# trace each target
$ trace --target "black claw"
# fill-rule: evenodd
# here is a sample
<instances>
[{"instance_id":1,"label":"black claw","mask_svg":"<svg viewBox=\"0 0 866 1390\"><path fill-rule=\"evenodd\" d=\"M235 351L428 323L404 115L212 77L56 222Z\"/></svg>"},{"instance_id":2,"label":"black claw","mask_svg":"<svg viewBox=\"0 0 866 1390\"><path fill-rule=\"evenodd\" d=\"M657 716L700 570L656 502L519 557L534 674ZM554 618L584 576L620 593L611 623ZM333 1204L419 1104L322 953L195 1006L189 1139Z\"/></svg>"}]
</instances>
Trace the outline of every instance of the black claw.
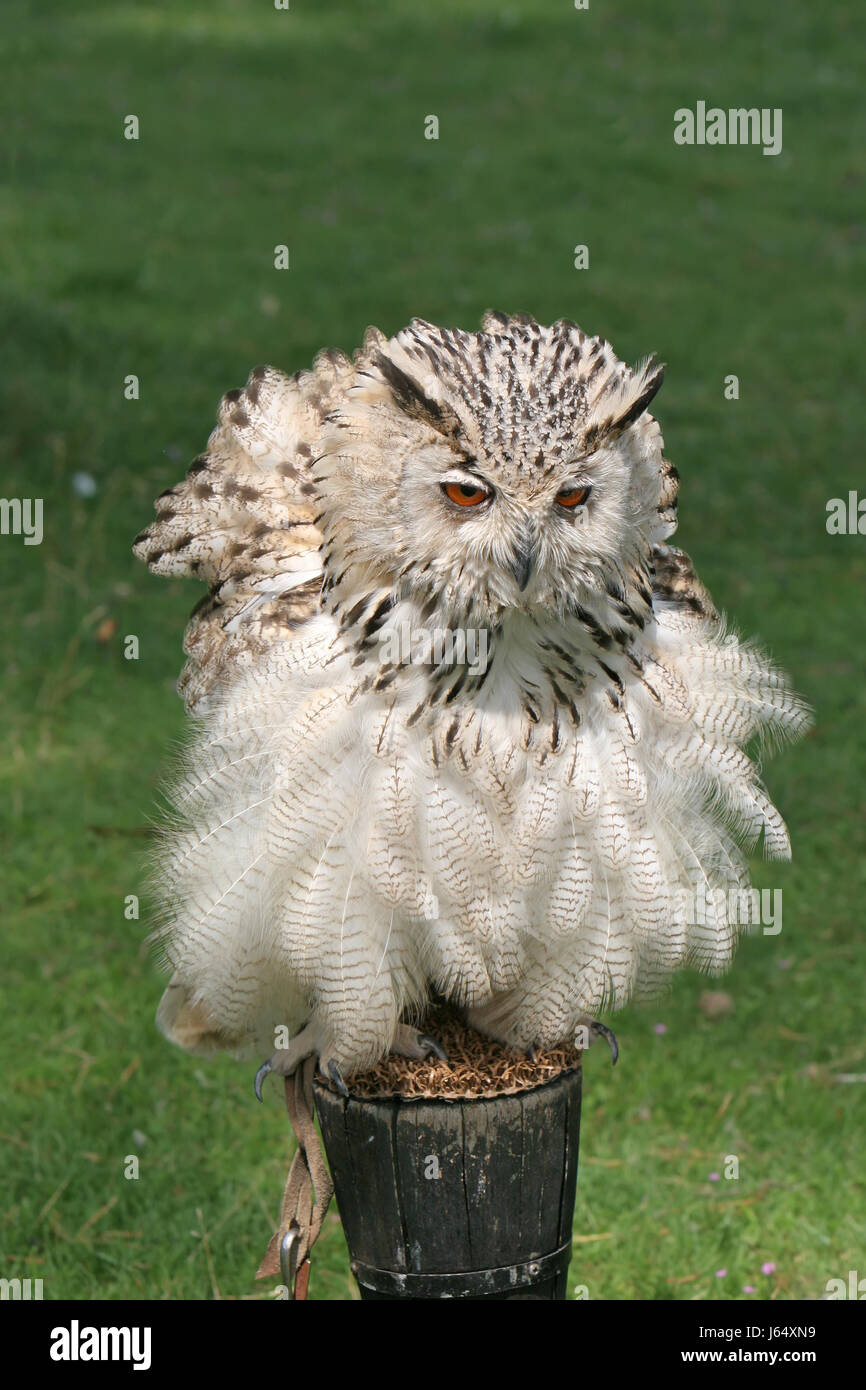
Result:
<instances>
[{"instance_id":1,"label":"black claw","mask_svg":"<svg viewBox=\"0 0 866 1390\"><path fill-rule=\"evenodd\" d=\"M349 1098L349 1091L343 1078L336 1062L332 1060L328 1064L328 1073L333 1083L340 1094L344 1098Z\"/></svg>"},{"instance_id":2,"label":"black claw","mask_svg":"<svg viewBox=\"0 0 866 1390\"><path fill-rule=\"evenodd\" d=\"M428 1054L432 1053L440 1060L448 1065L449 1059L447 1053L440 1043L435 1039L428 1035L419 1034L417 1038L418 1045L427 1048Z\"/></svg>"},{"instance_id":3,"label":"black claw","mask_svg":"<svg viewBox=\"0 0 866 1390\"><path fill-rule=\"evenodd\" d=\"M263 1101L262 1088L262 1084L267 1075L272 1071L270 1058L261 1064L256 1074L254 1082L254 1088L256 1096L261 1103Z\"/></svg>"},{"instance_id":4,"label":"black claw","mask_svg":"<svg viewBox=\"0 0 866 1390\"><path fill-rule=\"evenodd\" d=\"M597 1021L593 1021L590 1030L597 1035L603 1037L607 1043L610 1049L612 1057L612 1065L615 1066L617 1062L619 1054L619 1049L617 1040L615 1035L611 1029L605 1025Z\"/></svg>"},{"instance_id":5,"label":"black claw","mask_svg":"<svg viewBox=\"0 0 866 1390\"><path fill-rule=\"evenodd\" d=\"M526 1056L531 1063L535 1064L537 1061L539 1047L539 1043L536 1041L526 1049Z\"/></svg>"}]
</instances>

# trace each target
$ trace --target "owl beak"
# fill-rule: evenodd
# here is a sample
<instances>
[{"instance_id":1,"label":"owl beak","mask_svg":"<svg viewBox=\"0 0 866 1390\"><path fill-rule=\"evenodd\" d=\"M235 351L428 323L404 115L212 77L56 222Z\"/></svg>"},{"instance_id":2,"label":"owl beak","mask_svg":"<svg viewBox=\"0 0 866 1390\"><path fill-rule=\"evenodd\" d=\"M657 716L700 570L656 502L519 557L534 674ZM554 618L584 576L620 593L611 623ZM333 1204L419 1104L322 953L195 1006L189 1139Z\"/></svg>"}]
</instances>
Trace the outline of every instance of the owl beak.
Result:
<instances>
[{"instance_id":1,"label":"owl beak","mask_svg":"<svg viewBox=\"0 0 866 1390\"><path fill-rule=\"evenodd\" d=\"M514 554L510 568L520 591L524 593L532 574L535 561L534 542L528 537L524 537Z\"/></svg>"}]
</instances>

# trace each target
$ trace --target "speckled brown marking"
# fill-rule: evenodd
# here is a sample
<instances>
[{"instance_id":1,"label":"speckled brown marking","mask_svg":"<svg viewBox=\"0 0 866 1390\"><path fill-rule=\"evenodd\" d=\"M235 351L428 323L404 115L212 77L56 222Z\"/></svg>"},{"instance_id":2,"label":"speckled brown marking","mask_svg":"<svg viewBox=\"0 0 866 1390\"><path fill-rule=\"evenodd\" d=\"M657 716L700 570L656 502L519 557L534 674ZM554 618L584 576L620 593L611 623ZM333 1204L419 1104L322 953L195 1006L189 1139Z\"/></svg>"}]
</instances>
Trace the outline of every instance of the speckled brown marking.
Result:
<instances>
[{"instance_id":1,"label":"speckled brown marking","mask_svg":"<svg viewBox=\"0 0 866 1390\"><path fill-rule=\"evenodd\" d=\"M703 619L714 620L718 618L718 614L706 590L696 575L690 558L682 551L673 547L657 545L653 547L653 592L658 600L677 604Z\"/></svg>"}]
</instances>

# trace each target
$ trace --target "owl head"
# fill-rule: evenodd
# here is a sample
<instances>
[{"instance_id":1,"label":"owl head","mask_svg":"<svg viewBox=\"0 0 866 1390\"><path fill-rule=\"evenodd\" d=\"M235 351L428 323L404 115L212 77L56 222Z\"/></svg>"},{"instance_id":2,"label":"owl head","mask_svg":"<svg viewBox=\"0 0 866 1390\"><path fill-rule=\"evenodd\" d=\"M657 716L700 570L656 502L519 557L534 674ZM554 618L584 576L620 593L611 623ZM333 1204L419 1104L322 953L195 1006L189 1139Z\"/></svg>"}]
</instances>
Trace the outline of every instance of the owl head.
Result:
<instances>
[{"instance_id":1,"label":"owl head","mask_svg":"<svg viewBox=\"0 0 866 1390\"><path fill-rule=\"evenodd\" d=\"M676 472L663 458L660 428L646 410L662 383L664 367L653 359L633 371L618 359L603 339L589 337L565 319L545 328L528 317L487 313L479 333L444 329L417 319L390 340L372 328L356 357L350 386L326 424L315 469L327 588L336 609L352 594L351 622L391 602L412 598L447 622L501 626L511 613L598 612L599 601L616 613L646 611L649 599L646 575L652 545L675 530Z\"/></svg>"}]
</instances>

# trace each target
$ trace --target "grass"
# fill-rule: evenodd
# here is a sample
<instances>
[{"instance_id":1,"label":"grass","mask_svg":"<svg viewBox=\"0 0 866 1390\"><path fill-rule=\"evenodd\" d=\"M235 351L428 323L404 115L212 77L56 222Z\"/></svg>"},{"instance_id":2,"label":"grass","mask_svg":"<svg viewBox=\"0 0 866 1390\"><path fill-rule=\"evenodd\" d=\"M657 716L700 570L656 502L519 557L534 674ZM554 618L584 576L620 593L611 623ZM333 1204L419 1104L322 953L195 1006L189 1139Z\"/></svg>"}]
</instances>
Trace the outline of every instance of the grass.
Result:
<instances>
[{"instance_id":1,"label":"grass","mask_svg":"<svg viewBox=\"0 0 866 1390\"><path fill-rule=\"evenodd\" d=\"M296 1L288 13L251 0L183 0L176 4L9 0L2 49L5 116L0 332L5 349L0 441L5 496L45 498L44 544L1 536L5 748L0 759L6 996L1 1016L2 1275L42 1278L47 1299L263 1297L252 1277L277 1211L288 1145L276 1091L257 1107L248 1070L227 1061L208 1066L170 1050L151 1023L161 985L142 945L148 922L125 917L125 898L140 891L148 821L184 717L173 690L183 625L197 586L153 580L130 556L130 541L206 439L219 396L263 360L294 370L324 344L352 349L370 321L393 333L414 314L472 328L486 306L575 318L633 361L655 348L669 364L658 413L682 478L680 538L720 606L767 644L818 712L815 732L767 771L796 846L791 868L757 868L759 883L784 889L783 933L746 940L724 985L734 1011L712 1021L698 1003L707 981L683 975L663 1002L617 1015L622 1061L614 1074L597 1050L588 1057L573 1280L596 1298L820 1297L829 1278L864 1269L863 1119L866 1073L859 922L866 881L864 820L863 537L826 534L825 501L862 485L863 184L862 7L726 0L699 6L619 0L578 13L564 0L441 0L434 6ZM774 159L751 147L677 148L672 139L674 109L699 101L783 108L784 152ZM332 1216L316 1256L312 1297L353 1298L340 1224ZM290 246L291 270L273 269L276 244ZM573 247L589 245L590 269L575 271ZM708 1180L737 1155L739 1179ZM426 115L439 115L439 141L422 138ZM140 140L122 138L126 115L139 116ZM723 379L739 376L740 400L724 400ZM126 375L140 377L140 399L123 399ZM139 637L139 660L123 659L126 635ZM94 495L76 493L74 474L91 475ZM123 1177L137 1152L139 1180Z\"/></svg>"}]
</instances>

